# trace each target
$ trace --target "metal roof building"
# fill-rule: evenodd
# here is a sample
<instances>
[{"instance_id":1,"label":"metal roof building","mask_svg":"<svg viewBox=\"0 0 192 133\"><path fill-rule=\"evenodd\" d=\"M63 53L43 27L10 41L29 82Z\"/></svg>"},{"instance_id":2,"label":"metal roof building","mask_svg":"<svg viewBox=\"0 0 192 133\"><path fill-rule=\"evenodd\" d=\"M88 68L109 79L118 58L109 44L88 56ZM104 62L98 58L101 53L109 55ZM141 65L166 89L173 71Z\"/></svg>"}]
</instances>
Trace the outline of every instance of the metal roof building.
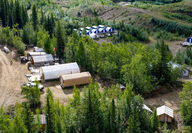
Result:
<instances>
[{"instance_id":1,"label":"metal roof building","mask_svg":"<svg viewBox=\"0 0 192 133\"><path fill-rule=\"evenodd\" d=\"M165 122L171 122L173 118L173 110L170 108L164 105L162 106L157 108L157 116L159 116L160 121Z\"/></svg>"},{"instance_id":2,"label":"metal roof building","mask_svg":"<svg viewBox=\"0 0 192 133\"><path fill-rule=\"evenodd\" d=\"M34 52L44 52L44 49L43 48L35 47L34 48Z\"/></svg>"},{"instance_id":3,"label":"metal roof building","mask_svg":"<svg viewBox=\"0 0 192 133\"><path fill-rule=\"evenodd\" d=\"M80 73L80 69L77 63L76 62L74 63L70 63L57 65L49 66L41 67L40 70L40 74L41 78L43 81L48 80L58 79L59 77L63 75L76 73Z\"/></svg>"},{"instance_id":4,"label":"metal roof building","mask_svg":"<svg viewBox=\"0 0 192 133\"><path fill-rule=\"evenodd\" d=\"M45 55L47 54L44 52L28 52L27 55L27 59L30 60L32 56L36 56Z\"/></svg>"},{"instance_id":5,"label":"metal roof building","mask_svg":"<svg viewBox=\"0 0 192 133\"><path fill-rule=\"evenodd\" d=\"M47 63L51 63L50 64L54 62L53 56L50 54L45 54L47 55L33 56L31 58L31 63L34 65L38 64L41 65L42 64L43 65Z\"/></svg>"},{"instance_id":6,"label":"metal roof building","mask_svg":"<svg viewBox=\"0 0 192 133\"><path fill-rule=\"evenodd\" d=\"M76 85L81 85L90 83L91 75L89 72L83 72L81 73L77 73L64 75L60 76L60 80L62 88L63 87L68 87Z\"/></svg>"}]
</instances>

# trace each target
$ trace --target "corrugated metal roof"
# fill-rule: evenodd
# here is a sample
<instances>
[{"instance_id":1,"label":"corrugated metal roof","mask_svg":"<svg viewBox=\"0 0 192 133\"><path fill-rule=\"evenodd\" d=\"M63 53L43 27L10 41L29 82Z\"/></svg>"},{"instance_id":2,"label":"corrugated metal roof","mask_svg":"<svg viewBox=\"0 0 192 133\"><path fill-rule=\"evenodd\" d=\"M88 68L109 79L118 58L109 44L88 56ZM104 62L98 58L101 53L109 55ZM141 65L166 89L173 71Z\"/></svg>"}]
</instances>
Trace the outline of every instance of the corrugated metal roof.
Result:
<instances>
[{"instance_id":1,"label":"corrugated metal roof","mask_svg":"<svg viewBox=\"0 0 192 133\"><path fill-rule=\"evenodd\" d=\"M47 55L33 56L32 57L32 58L35 64L36 63L46 62L50 62L54 61L53 56L50 54L45 54Z\"/></svg>"},{"instance_id":2,"label":"corrugated metal roof","mask_svg":"<svg viewBox=\"0 0 192 133\"><path fill-rule=\"evenodd\" d=\"M70 63L58 65L51 66L41 67L40 71L41 77L42 75L44 76L44 80L58 79L61 75L63 75L75 73L80 73L80 69L77 63L76 62L74 63Z\"/></svg>"},{"instance_id":3,"label":"corrugated metal roof","mask_svg":"<svg viewBox=\"0 0 192 133\"><path fill-rule=\"evenodd\" d=\"M43 48L35 47L34 48L34 52L44 52L44 49Z\"/></svg>"},{"instance_id":4,"label":"corrugated metal roof","mask_svg":"<svg viewBox=\"0 0 192 133\"><path fill-rule=\"evenodd\" d=\"M27 54L31 56L36 56L43 55L47 54L44 52L28 52Z\"/></svg>"},{"instance_id":5,"label":"corrugated metal roof","mask_svg":"<svg viewBox=\"0 0 192 133\"><path fill-rule=\"evenodd\" d=\"M158 116L163 114L167 114L169 116L173 118L173 110L170 108L164 105L162 106L157 108L157 114Z\"/></svg>"}]
</instances>

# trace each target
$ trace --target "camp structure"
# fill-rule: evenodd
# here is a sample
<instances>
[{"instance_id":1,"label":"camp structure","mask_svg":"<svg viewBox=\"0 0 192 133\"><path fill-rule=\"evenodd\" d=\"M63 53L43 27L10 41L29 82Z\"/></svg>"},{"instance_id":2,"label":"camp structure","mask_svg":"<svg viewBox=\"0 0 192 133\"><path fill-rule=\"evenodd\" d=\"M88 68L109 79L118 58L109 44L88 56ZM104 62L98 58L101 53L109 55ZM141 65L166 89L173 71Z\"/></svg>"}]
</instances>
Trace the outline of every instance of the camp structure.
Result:
<instances>
[{"instance_id":1,"label":"camp structure","mask_svg":"<svg viewBox=\"0 0 192 133\"><path fill-rule=\"evenodd\" d=\"M52 55L50 54L46 54L44 55L36 56L32 56L31 59L31 63L33 66L38 67L48 65L54 65L54 60Z\"/></svg>"},{"instance_id":2,"label":"camp structure","mask_svg":"<svg viewBox=\"0 0 192 133\"><path fill-rule=\"evenodd\" d=\"M65 75L60 76L60 80L61 84L62 87L66 87L75 86L82 85L90 83L91 75L89 72L83 72L81 73L77 73Z\"/></svg>"},{"instance_id":3,"label":"camp structure","mask_svg":"<svg viewBox=\"0 0 192 133\"><path fill-rule=\"evenodd\" d=\"M154 113L153 112L147 105L143 104L143 109L144 109L150 113Z\"/></svg>"},{"instance_id":4,"label":"camp structure","mask_svg":"<svg viewBox=\"0 0 192 133\"><path fill-rule=\"evenodd\" d=\"M40 76L42 81L51 80L59 79L59 77L63 75L76 73L80 73L80 69L77 63L76 62L74 63L61 64L57 65L49 66L41 67L40 70Z\"/></svg>"},{"instance_id":5,"label":"camp structure","mask_svg":"<svg viewBox=\"0 0 192 133\"><path fill-rule=\"evenodd\" d=\"M162 122L172 122L173 116L173 110L170 108L164 105L162 106L157 108L157 116L159 116L159 120Z\"/></svg>"},{"instance_id":6,"label":"camp structure","mask_svg":"<svg viewBox=\"0 0 192 133\"><path fill-rule=\"evenodd\" d=\"M109 33L113 33L114 32L114 28L110 27L106 27L106 32Z\"/></svg>"},{"instance_id":7,"label":"camp structure","mask_svg":"<svg viewBox=\"0 0 192 133\"><path fill-rule=\"evenodd\" d=\"M36 47L35 46L33 51L36 52L44 52L44 49L42 48Z\"/></svg>"},{"instance_id":8,"label":"camp structure","mask_svg":"<svg viewBox=\"0 0 192 133\"><path fill-rule=\"evenodd\" d=\"M10 50L5 46L4 45L3 49L5 53L10 53Z\"/></svg>"},{"instance_id":9,"label":"camp structure","mask_svg":"<svg viewBox=\"0 0 192 133\"><path fill-rule=\"evenodd\" d=\"M98 37L98 35L94 33L90 33L92 34L89 34L89 37L92 39L97 39Z\"/></svg>"},{"instance_id":10,"label":"camp structure","mask_svg":"<svg viewBox=\"0 0 192 133\"><path fill-rule=\"evenodd\" d=\"M46 53L44 52L28 52L27 55L27 60L30 60L32 56L37 56L46 55Z\"/></svg>"}]
</instances>

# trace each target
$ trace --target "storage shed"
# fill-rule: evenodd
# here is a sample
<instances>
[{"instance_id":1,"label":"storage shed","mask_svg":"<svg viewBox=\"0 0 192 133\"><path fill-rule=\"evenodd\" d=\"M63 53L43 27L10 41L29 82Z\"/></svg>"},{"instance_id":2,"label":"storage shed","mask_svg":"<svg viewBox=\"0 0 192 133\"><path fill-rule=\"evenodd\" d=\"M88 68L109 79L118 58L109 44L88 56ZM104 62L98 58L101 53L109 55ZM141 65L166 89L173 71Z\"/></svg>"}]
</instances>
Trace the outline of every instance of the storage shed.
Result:
<instances>
[{"instance_id":1,"label":"storage shed","mask_svg":"<svg viewBox=\"0 0 192 133\"><path fill-rule=\"evenodd\" d=\"M41 67L40 70L40 76L42 80L43 81L48 80L52 80L57 79L61 76L63 75L76 73L80 73L80 69L77 63L76 62L74 63L70 63L57 65L49 66Z\"/></svg>"},{"instance_id":2,"label":"storage shed","mask_svg":"<svg viewBox=\"0 0 192 133\"><path fill-rule=\"evenodd\" d=\"M159 120L162 122L172 122L173 116L173 110L170 108L164 105L162 106L157 108L157 116L159 116Z\"/></svg>"},{"instance_id":3,"label":"storage shed","mask_svg":"<svg viewBox=\"0 0 192 133\"><path fill-rule=\"evenodd\" d=\"M31 64L34 66L38 67L46 65L54 65L54 60L52 55L50 54L45 54L47 55L33 56L31 58Z\"/></svg>"},{"instance_id":4,"label":"storage shed","mask_svg":"<svg viewBox=\"0 0 192 133\"><path fill-rule=\"evenodd\" d=\"M32 56L37 56L46 55L46 53L44 52L28 52L27 55L27 59L30 60Z\"/></svg>"},{"instance_id":5,"label":"storage shed","mask_svg":"<svg viewBox=\"0 0 192 133\"><path fill-rule=\"evenodd\" d=\"M83 72L81 73L77 73L65 75L60 76L60 80L62 88L63 87L68 87L76 85L81 85L90 83L91 75L89 72Z\"/></svg>"}]
</instances>

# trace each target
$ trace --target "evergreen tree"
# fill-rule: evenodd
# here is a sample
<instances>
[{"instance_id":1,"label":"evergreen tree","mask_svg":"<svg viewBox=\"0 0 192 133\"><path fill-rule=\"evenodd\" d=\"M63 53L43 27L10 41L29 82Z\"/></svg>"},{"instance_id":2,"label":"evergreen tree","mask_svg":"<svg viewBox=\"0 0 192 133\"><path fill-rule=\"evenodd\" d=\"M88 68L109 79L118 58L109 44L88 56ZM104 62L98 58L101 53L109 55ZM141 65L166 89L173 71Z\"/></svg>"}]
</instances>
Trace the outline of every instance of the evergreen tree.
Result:
<instances>
[{"instance_id":1,"label":"evergreen tree","mask_svg":"<svg viewBox=\"0 0 192 133\"><path fill-rule=\"evenodd\" d=\"M22 15L21 17L22 13L22 12L20 4L18 0L16 0L15 3L15 22L14 23L19 25L19 28L22 28L23 27L22 20Z\"/></svg>"},{"instance_id":2,"label":"evergreen tree","mask_svg":"<svg viewBox=\"0 0 192 133\"><path fill-rule=\"evenodd\" d=\"M28 21L28 16L26 8L25 9L22 5L22 17L23 27Z\"/></svg>"},{"instance_id":3,"label":"evergreen tree","mask_svg":"<svg viewBox=\"0 0 192 133\"><path fill-rule=\"evenodd\" d=\"M38 24L38 19L37 12L36 5L33 5L32 10L32 19L33 27L36 32Z\"/></svg>"},{"instance_id":4,"label":"evergreen tree","mask_svg":"<svg viewBox=\"0 0 192 133\"><path fill-rule=\"evenodd\" d=\"M114 99L112 99L111 108L111 133L117 133L116 124L116 110L115 103Z\"/></svg>"},{"instance_id":5,"label":"evergreen tree","mask_svg":"<svg viewBox=\"0 0 192 133\"><path fill-rule=\"evenodd\" d=\"M51 51L51 45L50 38L48 37L45 42L44 47L44 48L47 54L48 52L50 55Z\"/></svg>"},{"instance_id":6,"label":"evergreen tree","mask_svg":"<svg viewBox=\"0 0 192 133\"><path fill-rule=\"evenodd\" d=\"M57 51L56 52L59 59L59 63L61 63L64 56L64 62L65 60L64 50L65 48L65 44L63 36L63 30L61 26L60 21L58 21L57 28L57 36L56 34L57 40L57 50L56 48Z\"/></svg>"},{"instance_id":7,"label":"evergreen tree","mask_svg":"<svg viewBox=\"0 0 192 133\"><path fill-rule=\"evenodd\" d=\"M156 109L154 109L153 114L151 119L152 131L155 132L159 132L160 122L159 123L159 118L158 118Z\"/></svg>"},{"instance_id":8,"label":"evergreen tree","mask_svg":"<svg viewBox=\"0 0 192 133\"><path fill-rule=\"evenodd\" d=\"M56 118L55 113L54 104L53 95L51 91L49 90L51 89L48 89L46 99L46 105L45 109L46 115L46 123L47 121L46 129L46 133L54 133L55 131L55 126L56 124L55 121L56 123L55 116Z\"/></svg>"},{"instance_id":9,"label":"evergreen tree","mask_svg":"<svg viewBox=\"0 0 192 133\"><path fill-rule=\"evenodd\" d=\"M86 66L87 63L86 58L85 48L83 42L84 41L79 41L76 54L76 58L78 63L82 68L86 69L87 64Z\"/></svg>"},{"instance_id":10,"label":"evergreen tree","mask_svg":"<svg viewBox=\"0 0 192 133\"><path fill-rule=\"evenodd\" d=\"M160 44L157 45L160 45L156 48L159 50L160 54L160 59L158 63L158 64L153 67L152 73L156 78L158 82L159 80L159 84L163 84L170 83L171 81L171 67L170 69L168 62L169 64L170 58L170 52L167 45L165 44L163 40L162 40Z\"/></svg>"},{"instance_id":11,"label":"evergreen tree","mask_svg":"<svg viewBox=\"0 0 192 133\"><path fill-rule=\"evenodd\" d=\"M33 121L34 117L32 112L30 111L30 107L26 102L24 105L24 109L23 113L24 117L24 122L26 127L28 131L28 133L33 133Z\"/></svg>"}]
</instances>

